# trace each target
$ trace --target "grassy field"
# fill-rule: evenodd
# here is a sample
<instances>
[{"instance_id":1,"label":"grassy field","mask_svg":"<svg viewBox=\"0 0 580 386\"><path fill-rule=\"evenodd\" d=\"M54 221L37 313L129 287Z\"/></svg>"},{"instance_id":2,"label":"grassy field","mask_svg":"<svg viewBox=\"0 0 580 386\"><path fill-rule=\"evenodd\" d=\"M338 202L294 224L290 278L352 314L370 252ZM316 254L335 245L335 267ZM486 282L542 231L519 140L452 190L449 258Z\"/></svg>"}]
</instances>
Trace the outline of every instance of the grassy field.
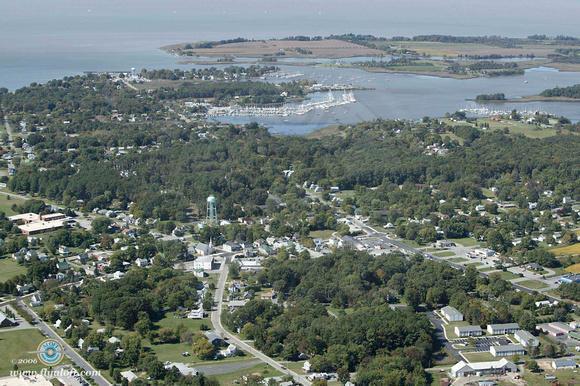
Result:
<instances>
[{"instance_id":1,"label":"grassy field","mask_svg":"<svg viewBox=\"0 0 580 386\"><path fill-rule=\"evenodd\" d=\"M570 267L565 268L566 273L567 272L572 273L580 273L580 263L569 266Z\"/></svg>"},{"instance_id":2,"label":"grassy field","mask_svg":"<svg viewBox=\"0 0 580 386\"><path fill-rule=\"evenodd\" d=\"M37 363L28 364L18 363L18 370L23 371L39 371L47 366L43 364L38 360L37 355L29 352L38 350L38 346L46 339L37 329L28 329L9 332L4 332L0 333L0 346L2 354L0 357L0 376L8 376L10 371L15 369L13 361L28 360ZM64 358L60 364L65 364L70 363L70 359Z\"/></svg>"},{"instance_id":3,"label":"grassy field","mask_svg":"<svg viewBox=\"0 0 580 386\"><path fill-rule=\"evenodd\" d=\"M474 262L476 263L471 263L464 265L466 266L470 266L476 268L482 266L484 266L484 264L479 262Z\"/></svg>"},{"instance_id":4,"label":"grassy field","mask_svg":"<svg viewBox=\"0 0 580 386\"><path fill-rule=\"evenodd\" d=\"M561 256L572 255L580 254L580 244L575 244L568 246L564 247L560 247L551 249L550 251L557 255Z\"/></svg>"},{"instance_id":5,"label":"grassy field","mask_svg":"<svg viewBox=\"0 0 580 386\"><path fill-rule=\"evenodd\" d=\"M264 378L281 376L285 374L283 374L270 366L266 364L261 364L248 368L244 369L234 372L225 374L221 374L213 376L220 384L225 385L229 385L233 384L236 380L240 381L242 376L255 373L260 373Z\"/></svg>"},{"instance_id":6,"label":"grassy field","mask_svg":"<svg viewBox=\"0 0 580 386\"><path fill-rule=\"evenodd\" d=\"M325 240L329 239L335 231L333 230L321 230L317 231L311 231L309 235L309 237L313 238L321 238Z\"/></svg>"},{"instance_id":7,"label":"grassy field","mask_svg":"<svg viewBox=\"0 0 580 386\"><path fill-rule=\"evenodd\" d=\"M441 366L451 366L458 362L457 361L449 352L446 348L443 348L443 349L433 354L432 358L433 360L432 366L434 367Z\"/></svg>"},{"instance_id":8,"label":"grassy field","mask_svg":"<svg viewBox=\"0 0 580 386\"><path fill-rule=\"evenodd\" d=\"M511 272L507 271L501 271L500 274L501 278L508 281L517 278L521 277Z\"/></svg>"},{"instance_id":9,"label":"grassy field","mask_svg":"<svg viewBox=\"0 0 580 386\"><path fill-rule=\"evenodd\" d=\"M295 372L299 374L301 374L303 373L302 368L305 362L306 361L298 361L294 362L282 362L284 366L288 368L290 370Z\"/></svg>"},{"instance_id":10,"label":"grassy field","mask_svg":"<svg viewBox=\"0 0 580 386\"><path fill-rule=\"evenodd\" d=\"M537 386L550 385L549 381L545 379L545 375L553 375L557 377L557 381L562 385L569 384L576 384L580 379L580 375L576 372L574 372L578 370L566 369L568 370L543 370L539 373L534 373L526 371L522 378L526 385L531 386Z\"/></svg>"},{"instance_id":11,"label":"grassy field","mask_svg":"<svg viewBox=\"0 0 580 386\"><path fill-rule=\"evenodd\" d=\"M549 286L545 284L534 280L524 280L526 281L517 282L517 284L527 288L534 289L541 289L546 288Z\"/></svg>"},{"instance_id":12,"label":"grassy field","mask_svg":"<svg viewBox=\"0 0 580 386\"><path fill-rule=\"evenodd\" d=\"M26 268L20 265L15 261L11 258L0 259L0 282L4 282L13 277L19 274L26 274Z\"/></svg>"},{"instance_id":13,"label":"grassy field","mask_svg":"<svg viewBox=\"0 0 580 386\"><path fill-rule=\"evenodd\" d=\"M419 244L413 240L402 240L402 243L413 248L419 248L423 246Z\"/></svg>"},{"instance_id":14,"label":"grassy field","mask_svg":"<svg viewBox=\"0 0 580 386\"><path fill-rule=\"evenodd\" d=\"M212 328L212 324L209 317L202 319L195 319L181 318L183 319L173 317L172 312L167 312L165 317L158 321L154 323L157 327L161 328L170 327L175 329L178 325L183 324L191 331L195 333L201 332L200 325L204 324L211 328Z\"/></svg>"},{"instance_id":15,"label":"grassy field","mask_svg":"<svg viewBox=\"0 0 580 386\"><path fill-rule=\"evenodd\" d=\"M550 268L551 271L555 271L553 275L545 276L548 278L563 275L565 275L569 273L565 268L561 267L556 267L558 268Z\"/></svg>"},{"instance_id":16,"label":"grassy field","mask_svg":"<svg viewBox=\"0 0 580 386\"><path fill-rule=\"evenodd\" d=\"M463 238L459 239L448 239L448 241L456 243L466 247L470 247L479 246L480 244L478 241L472 238Z\"/></svg>"},{"instance_id":17,"label":"grassy field","mask_svg":"<svg viewBox=\"0 0 580 386\"><path fill-rule=\"evenodd\" d=\"M511 120L494 121L489 118L478 118L478 124L485 123L489 124L489 130L493 131L496 130L502 130L507 127L511 135L512 134L520 134L532 138L544 138L556 135L556 131L554 129L546 128L542 128L522 122L511 121ZM443 120L452 125L456 125L457 123L450 120ZM474 124L462 122L461 125L470 125L474 127ZM490 195L489 197L495 197Z\"/></svg>"},{"instance_id":18,"label":"grassy field","mask_svg":"<svg viewBox=\"0 0 580 386\"><path fill-rule=\"evenodd\" d=\"M470 323L466 321L461 321L457 322L452 322L448 324L444 324L443 326L445 330L447 338L450 340L456 339L460 338L455 334L454 330L456 326L470 326Z\"/></svg>"},{"instance_id":19,"label":"grassy field","mask_svg":"<svg viewBox=\"0 0 580 386\"><path fill-rule=\"evenodd\" d=\"M473 362L478 362L495 361L500 359L502 358L496 358L488 352L480 352L476 353L474 352L472 353L462 353L462 355L466 358L468 362L472 363Z\"/></svg>"},{"instance_id":20,"label":"grassy field","mask_svg":"<svg viewBox=\"0 0 580 386\"><path fill-rule=\"evenodd\" d=\"M448 257L455 256L455 253L450 251L447 251L443 252L433 253L433 256L440 257Z\"/></svg>"},{"instance_id":21,"label":"grassy field","mask_svg":"<svg viewBox=\"0 0 580 386\"><path fill-rule=\"evenodd\" d=\"M451 258L447 260L455 263L459 263L467 261L469 261L468 259L459 257L455 257L457 258Z\"/></svg>"},{"instance_id":22,"label":"grassy field","mask_svg":"<svg viewBox=\"0 0 580 386\"><path fill-rule=\"evenodd\" d=\"M328 306L326 307L328 311L333 313L338 316L341 311L344 311L347 315L353 313L354 309L350 308L340 309Z\"/></svg>"},{"instance_id":23,"label":"grassy field","mask_svg":"<svg viewBox=\"0 0 580 386\"><path fill-rule=\"evenodd\" d=\"M496 270L498 270L494 267L485 266L485 268L478 269L479 272L488 272Z\"/></svg>"},{"instance_id":24,"label":"grassy field","mask_svg":"<svg viewBox=\"0 0 580 386\"><path fill-rule=\"evenodd\" d=\"M1 194L0 192L0 211L3 211L7 216L11 216L16 214L18 214L11 209L11 208L14 204L19 205L26 201L26 200L21 199L13 197L10 197L10 199L7 199L8 196L5 194Z\"/></svg>"}]
</instances>

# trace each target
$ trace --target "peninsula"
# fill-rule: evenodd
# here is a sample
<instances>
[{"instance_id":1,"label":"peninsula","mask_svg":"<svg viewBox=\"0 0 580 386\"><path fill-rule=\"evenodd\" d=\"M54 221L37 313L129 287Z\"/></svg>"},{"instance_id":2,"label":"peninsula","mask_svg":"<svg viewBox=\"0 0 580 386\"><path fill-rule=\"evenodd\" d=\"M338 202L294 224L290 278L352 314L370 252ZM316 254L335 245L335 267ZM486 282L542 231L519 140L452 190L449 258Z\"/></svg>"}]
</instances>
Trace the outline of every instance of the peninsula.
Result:
<instances>
[{"instance_id":1,"label":"peninsula","mask_svg":"<svg viewBox=\"0 0 580 386\"><path fill-rule=\"evenodd\" d=\"M243 63L276 62L283 57L285 65L305 65L304 59L312 59L308 65L339 66L343 68L359 68L368 71L427 75L459 79L486 77L522 75L527 68L550 67L563 71L580 71L580 39L566 36L549 37L544 35L534 35L523 38L511 38L494 36L474 37L459 37L443 35L424 35L412 37L396 37L388 38L365 35L346 34L323 37L294 36L278 40L251 40L240 38L219 41L183 43L162 47L163 50L179 57L192 59L180 63L208 64L207 60L201 61L200 58L215 58L217 62L239 61L242 57ZM359 62L344 62L339 59L370 56L377 59L369 61L367 57ZM336 63L328 63L327 59L336 59ZM318 64L315 59L321 60Z\"/></svg>"}]
</instances>

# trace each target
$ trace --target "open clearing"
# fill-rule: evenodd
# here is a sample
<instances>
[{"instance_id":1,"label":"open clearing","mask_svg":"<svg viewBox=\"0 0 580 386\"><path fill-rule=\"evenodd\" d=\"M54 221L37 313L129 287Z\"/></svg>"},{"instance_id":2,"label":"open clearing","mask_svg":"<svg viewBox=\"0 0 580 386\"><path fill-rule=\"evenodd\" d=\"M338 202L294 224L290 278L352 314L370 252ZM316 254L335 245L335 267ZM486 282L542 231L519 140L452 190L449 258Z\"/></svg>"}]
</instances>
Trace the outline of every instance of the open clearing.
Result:
<instances>
[{"instance_id":1,"label":"open clearing","mask_svg":"<svg viewBox=\"0 0 580 386\"><path fill-rule=\"evenodd\" d=\"M524 280L526 281L517 282L517 284L527 288L534 289L541 289L546 288L549 286L545 284L534 280Z\"/></svg>"},{"instance_id":2,"label":"open clearing","mask_svg":"<svg viewBox=\"0 0 580 386\"><path fill-rule=\"evenodd\" d=\"M573 245L551 249L550 251L557 255L573 255L580 254L580 244L573 244Z\"/></svg>"},{"instance_id":3,"label":"open clearing","mask_svg":"<svg viewBox=\"0 0 580 386\"><path fill-rule=\"evenodd\" d=\"M5 282L9 279L19 274L26 274L26 268L22 267L17 262L10 258L0 259L0 282Z\"/></svg>"},{"instance_id":4,"label":"open clearing","mask_svg":"<svg viewBox=\"0 0 580 386\"><path fill-rule=\"evenodd\" d=\"M8 332L2 332L0 335L0 344L2 355L0 355L0 376L8 376L10 371L14 369L14 361L17 362L19 371L39 371L47 366L41 363L38 359L37 354L29 352L37 351L39 346L46 338L41 334L39 330L33 330L27 329ZM60 364L66 364L71 362L65 357ZM33 362L28 364L25 362Z\"/></svg>"}]
</instances>

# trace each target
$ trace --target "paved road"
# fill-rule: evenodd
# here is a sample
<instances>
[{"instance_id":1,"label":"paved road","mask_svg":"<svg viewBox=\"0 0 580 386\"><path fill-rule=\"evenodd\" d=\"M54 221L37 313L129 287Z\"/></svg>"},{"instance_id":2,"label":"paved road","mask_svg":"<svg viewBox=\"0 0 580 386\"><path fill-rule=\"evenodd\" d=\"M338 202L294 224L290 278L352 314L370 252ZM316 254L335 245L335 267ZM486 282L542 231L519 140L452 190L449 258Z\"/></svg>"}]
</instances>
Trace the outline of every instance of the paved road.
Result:
<instances>
[{"instance_id":1,"label":"paved road","mask_svg":"<svg viewBox=\"0 0 580 386\"><path fill-rule=\"evenodd\" d=\"M64 347L64 354L68 356L77 366L81 367L83 371L94 373L97 371L76 352L45 323L28 307L19 299L18 304L32 316L34 317L37 326L46 336L59 342ZM111 385L105 378L99 375L94 377L94 375L90 377L100 386L107 386Z\"/></svg>"},{"instance_id":2,"label":"paved road","mask_svg":"<svg viewBox=\"0 0 580 386\"><path fill-rule=\"evenodd\" d=\"M220 269L220 275L215 295L215 302L217 305L217 311L211 313L211 321L218 335L228 338L228 342L236 345L257 358L263 362L268 364L280 372L287 374L292 375L296 381L304 385L311 385L311 383L304 375L293 372L271 358L262 353L236 337L225 330L221 322L221 316L223 305L223 295L228 273L228 265L229 257L226 257Z\"/></svg>"},{"instance_id":3,"label":"paved road","mask_svg":"<svg viewBox=\"0 0 580 386\"><path fill-rule=\"evenodd\" d=\"M375 231L373 228L351 217L347 218L358 226L370 236L378 238L383 242L392 244L400 249L409 253L417 253L421 254L425 257L438 262L443 262L455 268L463 271L467 268L460 264L458 264L442 259L420 250L409 246L399 241L388 238L384 233ZM514 287L512 288L532 294L534 290L521 286L516 283L509 282ZM546 295L550 301L560 301L561 299ZM489 277L489 274L484 272L478 272L479 275L485 277Z\"/></svg>"},{"instance_id":4,"label":"paved road","mask_svg":"<svg viewBox=\"0 0 580 386\"><path fill-rule=\"evenodd\" d=\"M4 114L4 121L6 129L9 139L9 141L12 148L13 146L13 140L12 131L10 125L6 116Z\"/></svg>"},{"instance_id":5,"label":"paved road","mask_svg":"<svg viewBox=\"0 0 580 386\"><path fill-rule=\"evenodd\" d=\"M463 361L464 359L460 354L459 350L453 347L453 344L446 337L444 331L444 326L443 328L444 323L435 312L431 311L426 313L429 318L431 323L434 325L437 338L447 349L455 359L459 361Z\"/></svg>"}]
</instances>

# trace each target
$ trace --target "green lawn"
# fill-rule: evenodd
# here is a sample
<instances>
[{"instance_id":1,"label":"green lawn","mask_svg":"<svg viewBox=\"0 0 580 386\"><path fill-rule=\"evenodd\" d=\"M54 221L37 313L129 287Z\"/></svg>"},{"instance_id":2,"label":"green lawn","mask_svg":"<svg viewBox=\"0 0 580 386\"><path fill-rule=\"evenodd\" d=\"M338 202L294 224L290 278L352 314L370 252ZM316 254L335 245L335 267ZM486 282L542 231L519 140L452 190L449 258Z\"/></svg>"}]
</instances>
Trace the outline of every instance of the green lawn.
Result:
<instances>
[{"instance_id":1,"label":"green lawn","mask_svg":"<svg viewBox=\"0 0 580 386\"><path fill-rule=\"evenodd\" d=\"M8 258L0 259L0 282L5 282L9 279L19 274L26 274L26 268L20 265L15 261L9 257Z\"/></svg>"},{"instance_id":2,"label":"green lawn","mask_svg":"<svg viewBox=\"0 0 580 386\"><path fill-rule=\"evenodd\" d=\"M469 261L468 259L459 257L455 257L457 258L451 258L447 260L455 263L459 263L467 261Z\"/></svg>"},{"instance_id":3,"label":"green lawn","mask_svg":"<svg viewBox=\"0 0 580 386\"><path fill-rule=\"evenodd\" d=\"M479 272L488 272L498 270L494 267L484 266L485 268L478 269Z\"/></svg>"},{"instance_id":4,"label":"green lawn","mask_svg":"<svg viewBox=\"0 0 580 386\"><path fill-rule=\"evenodd\" d=\"M455 256L455 253L450 251L444 251L446 252L432 253L433 256L440 257L448 257ZM465 258L464 261L466 261Z\"/></svg>"},{"instance_id":5,"label":"green lawn","mask_svg":"<svg viewBox=\"0 0 580 386\"><path fill-rule=\"evenodd\" d=\"M521 277L509 271L501 271L500 274L501 278L507 281L517 278Z\"/></svg>"},{"instance_id":6,"label":"green lawn","mask_svg":"<svg viewBox=\"0 0 580 386\"><path fill-rule=\"evenodd\" d=\"M335 231L333 230L321 230L317 231L311 231L309 235L309 237L313 238L321 238L325 240L329 239Z\"/></svg>"},{"instance_id":7,"label":"green lawn","mask_svg":"<svg viewBox=\"0 0 580 386\"><path fill-rule=\"evenodd\" d=\"M484 264L479 262L474 262L476 263L471 263L464 265L466 266L470 266L476 268L482 266L484 266Z\"/></svg>"},{"instance_id":8,"label":"green lawn","mask_svg":"<svg viewBox=\"0 0 580 386\"><path fill-rule=\"evenodd\" d=\"M458 322L452 322L448 324L444 324L443 326L445 330L447 338L450 340L458 339L459 337L455 334L454 330L456 326L469 326L470 324L469 322L465 321L460 321Z\"/></svg>"},{"instance_id":9,"label":"green lawn","mask_svg":"<svg viewBox=\"0 0 580 386\"><path fill-rule=\"evenodd\" d=\"M558 267L556 268L548 268L553 271L554 271L554 275L547 276L547 278L563 275L566 275L570 273L564 268L562 267Z\"/></svg>"},{"instance_id":10,"label":"green lawn","mask_svg":"<svg viewBox=\"0 0 580 386\"><path fill-rule=\"evenodd\" d=\"M15 204L19 205L25 202L26 200L21 199L13 197L10 197L10 199L7 199L8 196L5 194L0 194L0 211L3 211L7 216L11 216L17 214L18 214L11 209L11 207Z\"/></svg>"},{"instance_id":11,"label":"green lawn","mask_svg":"<svg viewBox=\"0 0 580 386\"><path fill-rule=\"evenodd\" d=\"M157 327L161 328L168 327L175 329L178 325L183 324L190 330L195 333L202 332L200 328L201 324L206 324L210 329L213 328L211 322L210 317L206 317L202 319L195 319L181 318L183 319L173 317L173 312L167 312L164 318L154 323Z\"/></svg>"},{"instance_id":12,"label":"green lawn","mask_svg":"<svg viewBox=\"0 0 580 386\"><path fill-rule=\"evenodd\" d=\"M460 239L448 239L448 241L456 243L461 245L467 247L479 246L480 244L481 243L472 238L462 238Z\"/></svg>"},{"instance_id":13,"label":"green lawn","mask_svg":"<svg viewBox=\"0 0 580 386\"><path fill-rule=\"evenodd\" d=\"M413 248L420 248L424 246L419 244L413 240L402 240L402 243Z\"/></svg>"},{"instance_id":14,"label":"green lawn","mask_svg":"<svg viewBox=\"0 0 580 386\"><path fill-rule=\"evenodd\" d=\"M285 375L266 364L259 364L252 367L244 369L234 372L225 374L221 374L213 376L220 384L225 385L232 385L236 380L241 381L241 377L248 374L259 373L265 378L271 377L275 377Z\"/></svg>"},{"instance_id":15,"label":"green lawn","mask_svg":"<svg viewBox=\"0 0 580 386\"><path fill-rule=\"evenodd\" d=\"M478 362L495 361L500 359L502 358L497 358L492 355L488 352L481 352L477 353L473 352L474 353L462 353L462 354L470 363L473 362Z\"/></svg>"},{"instance_id":16,"label":"green lawn","mask_svg":"<svg viewBox=\"0 0 580 386\"><path fill-rule=\"evenodd\" d=\"M524 280L526 281L517 282L517 284L527 288L534 289L541 289L546 288L549 286L545 284L534 280Z\"/></svg>"},{"instance_id":17,"label":"green lawn","mask_svg":"<svg viewBox=\"0 0 580 386\"><path fill-rule=\"evenodd\" d=\"M37 354L28 352L38 351L38 346L46 339L37 329L27 329L8 332L0 332L0 349L2 353L0 356L0 376L8 376L10 371L15 369L13 361L28 360L37 363L28 364L22 363L18 364L18 370L25 371L39 371L47 366L41 363L38 359ZM65 357L59 364L67 364L71 362Z\"/></svg>"},{"instance_id":18,"label":"green lawn","mask_svg":"<svg viewBox=\"0 0 580 386\"><path fill-rule=\"evenodd\" d=\"M295 372L299 374L301 374L303 373L302 368L305 362L306 361L298 361L296 362L281 362L282 364L290 370Z\"/></svg>"},{"instance_id":19,"label":"green lawn","mask_svg":"<svg viewBox=\"0 0 580 386\"><path fill-rule=\"evenodd\" d=\"M339 316L340 312L343 311L348 315L353 313L354 309L353 308L349 308L341 309L328 306L326 307L328 311L333 313L338 316Z\"/></svg>"}]
</instances>

